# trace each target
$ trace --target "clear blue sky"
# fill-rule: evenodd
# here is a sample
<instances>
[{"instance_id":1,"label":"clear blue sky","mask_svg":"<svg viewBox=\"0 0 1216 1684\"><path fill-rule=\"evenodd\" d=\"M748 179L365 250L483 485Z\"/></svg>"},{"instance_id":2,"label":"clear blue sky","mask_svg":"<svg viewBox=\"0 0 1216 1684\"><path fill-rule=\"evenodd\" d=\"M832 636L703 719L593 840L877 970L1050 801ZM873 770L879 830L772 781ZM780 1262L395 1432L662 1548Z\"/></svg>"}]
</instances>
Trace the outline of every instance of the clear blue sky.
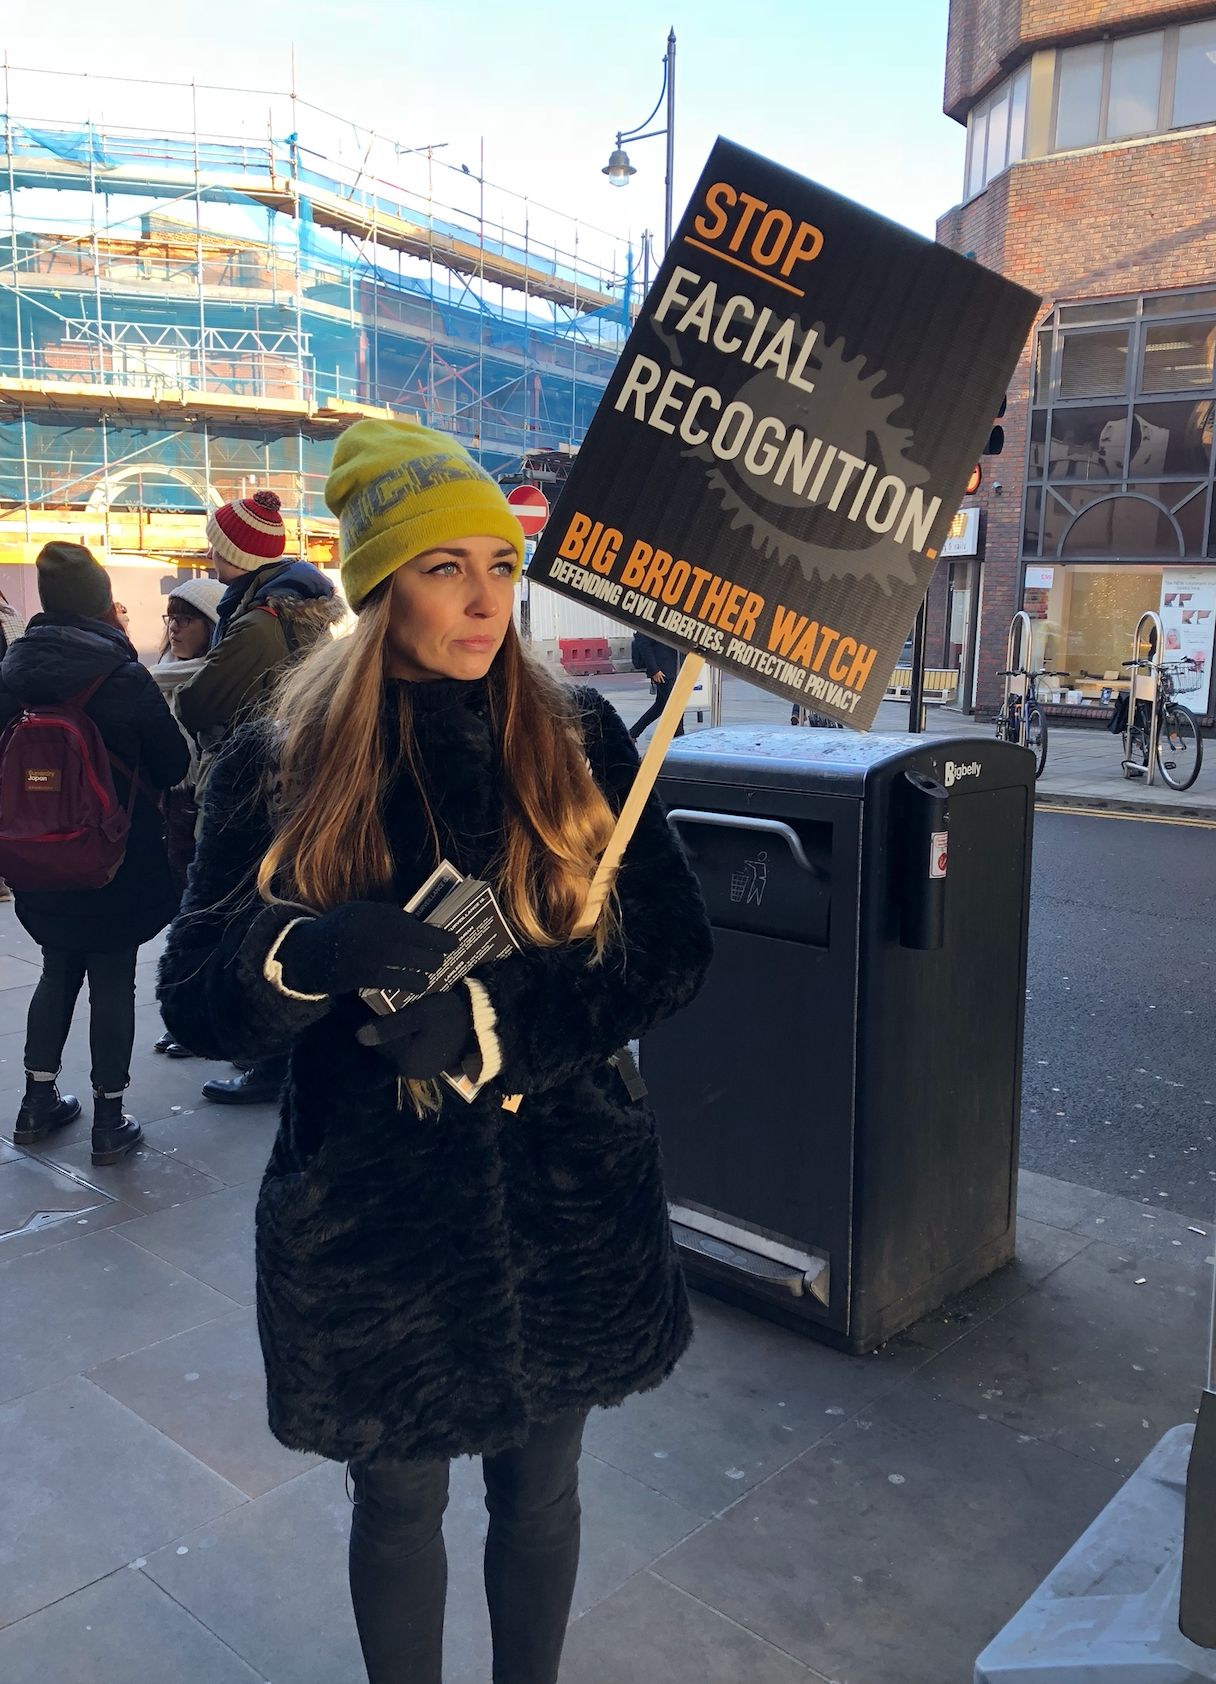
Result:
<instances>
[{"instance_id":1,"label":"clear blue sky","mask_svg":"<svg viewBox=\"0 0 1216 1684\"><path fill-rule=\"evenodd\" d=\"M602 6L511 6L488 0L182 0L160 9L143 0L59 0L55 5L20 5L21 27L0 25L0 42L11 63L80 71L286 89L294 45L298 88L310 101L378 128L407 146L446 141L443 160L476 168L484 136L486 177L622 235L662 226L663 141L651 139L630 150L639 174L626 190L611 189L601 174L616 129L639 125L659 95L667 29L678 31L676 216L718 131L931 236L935 217L961 197L964 131L940 112L948 0L613 0ZM112 122L159 123L165 106L155 94L90 81L91 99ZM46 116L64 116L64 89L16 78L14 108L27 116L30 87L46 88Z\"/></svg>"}]
</instances>

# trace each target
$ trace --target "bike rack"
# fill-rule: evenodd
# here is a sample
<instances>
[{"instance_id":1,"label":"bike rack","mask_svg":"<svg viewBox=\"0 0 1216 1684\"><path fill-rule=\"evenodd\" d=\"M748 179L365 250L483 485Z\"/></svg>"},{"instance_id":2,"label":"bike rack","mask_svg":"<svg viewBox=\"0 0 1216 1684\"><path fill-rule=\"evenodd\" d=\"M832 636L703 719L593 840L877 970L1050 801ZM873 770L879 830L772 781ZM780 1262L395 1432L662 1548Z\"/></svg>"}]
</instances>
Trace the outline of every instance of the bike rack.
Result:
<instances>
[{"instance_id":1,"label":"bike rack","mask_svg":"<svg viewBox=\"0 0 1216 1684\"><path fill-rule=\"evenodd\" d=\"M1007 641L1006 666L1009 672L1005 679L1005 706L1007 714L1010 700L1015 696L1019 700L1018 719L1018 742L1023 748L1027 746L1028 687L1030 682L1027 671L1031 665L1032 643L1032 628L1029 614L1023 610L1015 613L1010 623Z\"/></svg>"},{"instance_id":2,"label":"bike rack","mask_svg":"<svg viewBox=\"0 0 1216 1684\"><path fill-rule=\"evenodd\" d=\"M1158 695L1158 671L1164 649L1164 635L1162 622L1158 613L1149 609L1139 617L1133 641L1132 662L1148 659L1153 663L1148 669L1131 667L1127 717L1123 736L1125 777L1131 764L1132 740L1137 704L1142 701L1149 704L1147 765L1144 769L1145 782L1152 785L1156 779L1159 724Z\"/></svg>"}]
</instances>

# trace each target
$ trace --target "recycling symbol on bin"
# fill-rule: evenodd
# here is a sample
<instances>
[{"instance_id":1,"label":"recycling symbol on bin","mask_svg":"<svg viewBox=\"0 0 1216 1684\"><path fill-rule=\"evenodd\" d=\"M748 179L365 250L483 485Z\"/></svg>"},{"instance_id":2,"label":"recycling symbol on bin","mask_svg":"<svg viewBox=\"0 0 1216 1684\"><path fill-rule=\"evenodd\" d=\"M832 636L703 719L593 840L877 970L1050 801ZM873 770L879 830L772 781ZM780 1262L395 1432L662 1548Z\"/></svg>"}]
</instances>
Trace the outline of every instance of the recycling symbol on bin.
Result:
<instances>
[{"instance_id":1,"label":"recycling symbol on bin","mask_svg":"<svg viewBox=\"0 0 1216 1684\"><path fill-rule=\"evenodd\" d=\"M733 904L761 904L767 883L767 852L761 849L755 859L744 861L743 868L731 873L730 898Z\"/></svg>"}]
</instances>

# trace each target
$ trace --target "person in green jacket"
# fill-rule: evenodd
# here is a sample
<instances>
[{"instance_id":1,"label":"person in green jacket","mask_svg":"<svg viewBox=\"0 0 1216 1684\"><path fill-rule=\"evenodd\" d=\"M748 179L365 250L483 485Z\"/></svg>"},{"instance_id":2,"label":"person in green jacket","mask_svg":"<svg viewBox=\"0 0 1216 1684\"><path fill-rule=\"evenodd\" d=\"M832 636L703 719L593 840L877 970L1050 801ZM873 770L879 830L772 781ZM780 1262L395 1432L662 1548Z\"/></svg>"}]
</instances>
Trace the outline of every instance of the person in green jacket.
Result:
<instances>
[{"instance_id":1,"label":"person in green jacket","mask_svg":"<svg viewBox=\"0 0 1216 1684\"><path fill-rule=\"evenodd\" d=\"M176 711L180 723L199 745L199 765L195 797L201 812L205 805L208 779L219 752L236 728L264 708L284 665L328 635L344 617L344 608L330 580L310 562L283 559L286 537L277 495L261 491L214 509L208 518L209 561L226 590L220 602L211 646L198 672L176 691ZM285 1059L266 1059L231 1080L214 1079L203 1084L203 1096L217 1103L250 1104L276 1099L285 1073Z\"/></svg>"}]
</instances>

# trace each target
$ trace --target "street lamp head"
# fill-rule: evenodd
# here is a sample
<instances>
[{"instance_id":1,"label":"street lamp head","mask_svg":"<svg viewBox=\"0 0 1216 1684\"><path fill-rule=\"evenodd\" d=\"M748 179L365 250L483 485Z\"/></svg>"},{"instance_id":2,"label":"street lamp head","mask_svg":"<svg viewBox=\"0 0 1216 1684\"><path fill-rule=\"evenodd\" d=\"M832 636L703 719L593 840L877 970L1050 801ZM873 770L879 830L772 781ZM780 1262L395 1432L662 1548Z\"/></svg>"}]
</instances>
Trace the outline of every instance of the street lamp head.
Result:
<instances>
[{"instance_id":1,"label":"street lamp head","mask_svg":"<svg viewBox=\"0 0 1216 1684\"><path fill-rule=\"evenodd\" d=\"M636 169L632 166L624 149L618 144L611 154L608 163L601 172L608 177L610 184L619 187L628 185L630 178L636 174Z\"/></svg>"}]
</instances>

